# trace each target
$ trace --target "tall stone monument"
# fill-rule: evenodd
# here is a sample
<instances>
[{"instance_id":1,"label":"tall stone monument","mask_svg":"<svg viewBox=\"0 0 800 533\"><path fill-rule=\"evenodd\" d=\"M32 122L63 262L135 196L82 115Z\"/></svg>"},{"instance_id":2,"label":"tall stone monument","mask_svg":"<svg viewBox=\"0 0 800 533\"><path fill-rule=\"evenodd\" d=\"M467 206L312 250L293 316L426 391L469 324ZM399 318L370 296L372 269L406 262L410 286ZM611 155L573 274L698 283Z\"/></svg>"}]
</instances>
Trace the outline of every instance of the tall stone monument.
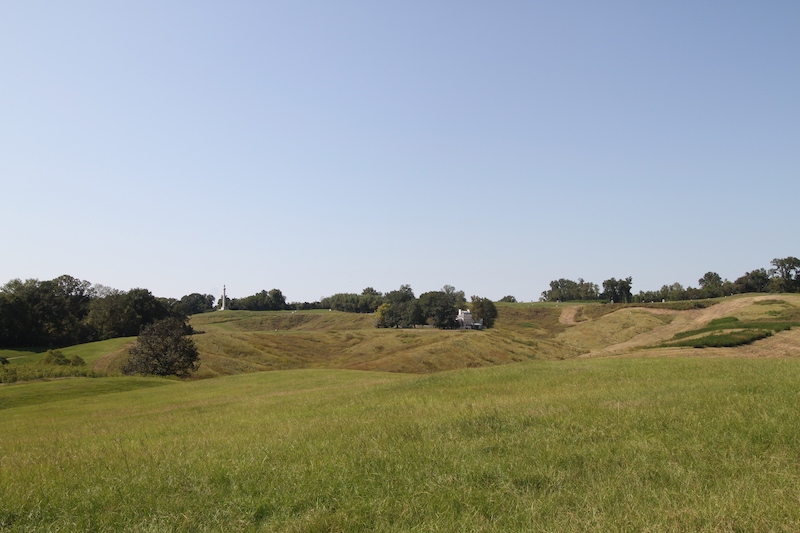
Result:
<instances>
[{"instance_id":1,"label":"tall stone monument","mask_svg":"<svg viewBox=\"0 0 800 533\"><path fill-rule=\"evenodd\" d=\"M222 303L219 310L226 310L227 306L226 287L227 286L223 285Z\"/></svg>"}]
</instances>

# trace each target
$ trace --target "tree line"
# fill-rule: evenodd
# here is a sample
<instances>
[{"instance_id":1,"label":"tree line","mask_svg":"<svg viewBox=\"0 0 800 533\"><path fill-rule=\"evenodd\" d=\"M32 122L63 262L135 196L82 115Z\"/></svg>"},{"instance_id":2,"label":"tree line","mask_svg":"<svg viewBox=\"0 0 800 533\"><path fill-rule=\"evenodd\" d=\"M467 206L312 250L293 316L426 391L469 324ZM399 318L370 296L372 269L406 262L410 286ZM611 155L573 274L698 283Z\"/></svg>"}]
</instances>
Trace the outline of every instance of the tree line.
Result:
<instances>
[{"instance_id":1,"label":"tree line","mask_svg":"<svg viewBox=\"0 0 800 533\"><path fill-rule=\"evenodd\" d=\"M119 337L136 336L147 326L168 318L175 318L185 323L188 316L221 308L222 301L209 294L193 293L178 299L156 297L148 289L138 288L122 291L65 275L51 280L15 279L0 287L0 347L59 347ZM331 309L345 312L378 313L377 325L381 327L409 327L421 324L430 324L441 328L454 327L458 309L473 308L473 314L490 326L496 315L493 304L486 298L473 297L469 306L463 292L446 285L443 290L426 293L417 298L409 286L404 285L400 289L383 294L370 287L358 294L339 293L316 302L288 303L280 289L264 290L244 298L227 298L226 309L260 311L274 310Z\"/></svg>"},{"instance_id":2,"label":"tree line","mask_svg":"<svg viewBox=\"0 0 800 533\"><path fill-rule=\"evenodd\" d=\"M464 291L456 290L452 285L446 285L439 291L432 291L421 294L417 299L410 285L403 285L398 289L384 294L371 287L365 288L360 294L350 293L340 293L320 299L320 307L344 312L363 313L376 313L375 327L384 328L396 327L403 328L424 325L445 329L458 327L457 317L460 310L470 310L474 319L483 321L485 327L492 327L497 316L496 307L491 300L473 295L468 303Z\"/></svg>"},{"instance_id":3,"label":"tree line","mask_svg":"<svg viewBox=\"0 0 800 533\"><path fill-rule=\"evenodd\" d=\"M618 303L668 301L714 298L736 294L751 293L793 293L800 292L800 259L791 256L786 258L776 258L771 261L772 269L761 268L747 272L732 282L711 271L703 275L698 281L698 287L684 287L679 283L664 285L657 291L641 291L635 295L631 292L632 278L628 277L620 280L613 278L603 281L602 291L598 285L579 278L578 282L564 278L550 282L550 289L542 292L541 301L595 300Z\"/></svg>"},{"instance_id":4,"label":"tree line","mask_svg":"<svg viewBox=\"0 0 800 533\"><path fill-rule=\"evenodd\" d=\"M0 287L0 347L38 346L43 347L64 346L112 338L138 335L143 327L156 321L171 317L185 320L189 315L213 309L214 296L195 293L184 296L180 300L156 297L147 289L139 288L123 291L77 279L67 274L51 280L42 281L35 279L22 280L14 279Z\"/></svg>"}]
</instances>

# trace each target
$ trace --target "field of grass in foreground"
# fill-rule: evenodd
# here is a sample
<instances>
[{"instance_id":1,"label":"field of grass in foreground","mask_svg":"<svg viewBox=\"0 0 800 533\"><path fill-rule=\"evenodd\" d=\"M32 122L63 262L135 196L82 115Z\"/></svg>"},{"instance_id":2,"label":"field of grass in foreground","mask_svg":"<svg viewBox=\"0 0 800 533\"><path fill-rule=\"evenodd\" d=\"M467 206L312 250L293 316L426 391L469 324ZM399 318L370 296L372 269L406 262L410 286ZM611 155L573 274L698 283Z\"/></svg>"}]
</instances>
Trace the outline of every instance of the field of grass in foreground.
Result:
<instances>
[{"instance_id":1,"label":"field of grass in foreground","mask_svg":"<svg viewBox=\"0 0 800 533\"><path fill-rule=\"evenodd\" d=\"M32 406L30 399L0 412L0 531L581 531L798 531L800 525L800 411L796 407L800 384L800 361L793 359L630 358L528 363L421 376L333 370L304 370L253 374L112 392L103 391L96 380L70 380L68 390ZM26 386L37 385L42 395L55 382L0 386L0 397L20 395ZM94 392L81 391L81 383L94 384Z\"/></svg>"}]
</instances>

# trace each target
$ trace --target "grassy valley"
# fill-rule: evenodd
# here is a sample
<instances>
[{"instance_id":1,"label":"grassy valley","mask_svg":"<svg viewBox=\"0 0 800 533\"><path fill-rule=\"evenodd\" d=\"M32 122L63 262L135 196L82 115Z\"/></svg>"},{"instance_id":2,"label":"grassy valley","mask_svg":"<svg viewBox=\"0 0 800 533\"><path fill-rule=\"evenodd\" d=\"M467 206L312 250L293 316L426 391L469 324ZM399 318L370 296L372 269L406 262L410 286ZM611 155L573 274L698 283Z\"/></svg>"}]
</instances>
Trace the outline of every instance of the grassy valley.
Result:
<instances>
[{"instance_id":1,"label":"grassy valley","mask_svg":"<svg viewBox=\"0 0 800 533\"><path fill-rule=\"evenodd\" d=\"M2 460L0 464L0 530L9 531L640 531L789 531L800 528L800 460L800 416L795 405L800 372L799 359L693 358L602 358L585 360L542 361L424 375L336 370L299 370L257 373L191 382L134 378L112 391L112 378L8 386L0 389L5 396L37 384L35 394L0 411Z\"/></svg>"},{"instance_id":2,"label":"grassy valley","mask_svg":"<svg viewBox=\"0 0 800 533\"><path fill-rule=\"evenodd\" d=\"M244 532L467 531L793 531L800 528L800 413L796 408L800 370L799 297L786 295L736 297L686 305L500 305L497 327L483 331L372 328L371 316L332 312L217 312L192 317L202 361L200 378L188 381L137 377L76 378L0 385L0 531L240 531ZM118 366L132 338L63 349L87 359L97 372ZM769 331L773 334L740 346L698 348L676 345L682 340L716 336L745 330ZM17 351L9 366L34 366L42 351Z\"/></svg>"}]
</instances>

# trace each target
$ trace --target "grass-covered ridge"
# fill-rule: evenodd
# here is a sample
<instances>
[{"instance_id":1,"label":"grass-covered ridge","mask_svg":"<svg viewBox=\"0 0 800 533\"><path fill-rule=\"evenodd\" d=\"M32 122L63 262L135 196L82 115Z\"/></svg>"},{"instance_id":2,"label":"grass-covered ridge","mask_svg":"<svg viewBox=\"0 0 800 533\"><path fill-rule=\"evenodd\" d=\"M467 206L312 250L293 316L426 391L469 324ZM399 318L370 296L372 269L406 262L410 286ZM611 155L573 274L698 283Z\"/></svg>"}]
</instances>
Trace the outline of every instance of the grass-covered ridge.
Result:
<instances>
[{"instance_id":1,"label":"grass-covered ridge","mask_svg":"<svg viewBox=\"0 0 800 533\"><path fill-rule=\"evenodd\" d=\"M0 409L0 531L446 531L790 531L800 529L800 460L800 412L795 408L800 359L662 358L615 358L527 363L422 376L365 372L314 370L260 373L87 396ZM0 387L1 395L28 385ZM39 384L41 393L58 382Z\"/></svg>"},{"instance_id":2,"label":"grass-covered ridge","mask_svg":"<svg viewBox=\"0 0 800 533\"><path fill-rule=\"evenodd\" d=\"M657 355L664 349L671 355L690 346L738 346L750 342L759 347L777 343L765 339L777 333L781 356L800 354L800 345L787 329L800 322L800 297L793 295L754 295L695 302L660 303L640 305L570 302L563 304L499 303L496 327L483 331L438 330L433 328L379 329L373 327L374 316L323 310L292 312L225 311L193 315L191 322L197 333L193 338L201 353L201 365L195 379L262 371L321 368L417 373L430 373L465 368L485 367L535 360L551 360L629 354L648 347L648 355ZM101 376L118 374L135 338L125 338L62 348L65 356L80 356L89 363L86 367L38 367L44 350L4 350L0 356L9 357L10 364L0 366L0 382L67 376ZM757 356L770 355L761 347Z\"/></svg>"}]
</instances>

